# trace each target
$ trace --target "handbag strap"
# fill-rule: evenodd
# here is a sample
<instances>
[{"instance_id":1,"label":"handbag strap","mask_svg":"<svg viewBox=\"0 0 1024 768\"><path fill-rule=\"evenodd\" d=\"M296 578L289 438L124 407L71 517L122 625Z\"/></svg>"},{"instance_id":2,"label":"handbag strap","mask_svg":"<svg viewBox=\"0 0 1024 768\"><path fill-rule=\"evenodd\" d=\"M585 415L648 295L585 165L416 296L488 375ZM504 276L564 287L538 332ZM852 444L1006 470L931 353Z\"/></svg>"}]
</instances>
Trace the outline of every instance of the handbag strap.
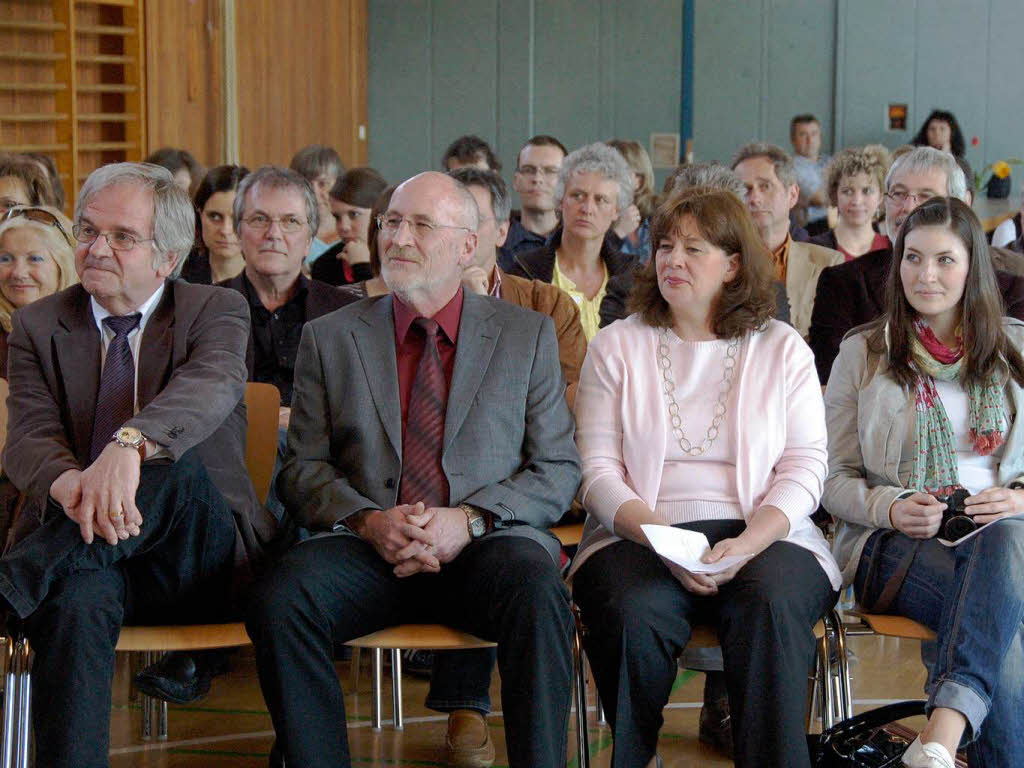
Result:
<instances>
[{"instance_id":1,"label":"handbag strap","mask_svg":"<svg viewBox=\"0 0 1024 768\"><path fill-rule=\"evenodd\" d=\"M876 581L881 558L881 551L889 538L900 533L895 530L887 530L878 536L873 547L868 570L861 599L861 607L868 613L888 613L905 580L915 558L921 542L915 539L913 545L902 557L893 573L874 601L869 603L864 599L874 592L874 585Z\"/></svg>"}]
</instances>

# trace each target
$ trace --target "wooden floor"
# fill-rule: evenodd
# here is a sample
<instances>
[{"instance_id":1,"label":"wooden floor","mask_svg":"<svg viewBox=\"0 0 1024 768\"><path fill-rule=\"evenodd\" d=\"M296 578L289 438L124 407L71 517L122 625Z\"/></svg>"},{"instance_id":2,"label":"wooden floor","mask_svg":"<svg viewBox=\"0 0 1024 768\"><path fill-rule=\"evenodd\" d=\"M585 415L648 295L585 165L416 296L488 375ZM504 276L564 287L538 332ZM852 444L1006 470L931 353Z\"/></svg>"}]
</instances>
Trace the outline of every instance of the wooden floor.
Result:
<instances>
[{"instance_id":1,"label":"wooden floor","mask_svg":"<svg viewBox=\"0 0 1024 768\"><path fill-rule=\"evenodd\" d=\"M233 656L231 673L216 680L209 695L196 706L170 708L168 741L143 742L140 737L140 710L129 701L127 657L120 659L115 683L111 739L111 767L116 768L140 767L165 768L254 768L265 766L273 737L271 723L260 693L251 649L244 649ZM359 691L346 695L351 750L355 766L444 766L445 717L422 707L427 683L407 676L404 691L406 725L403 732L394 731L386 722L383 732L373 732L369 725L370 699L368 667L361 676ZM857 636L849 641L856 658L852 671L855 706L858 712L889 700L922 697L925 675L916 641ZM729 766L733 763L708 750L696 740L698 717L703 681L701 673L681 671L666 711L659 749L666 766L677 768L692 766ZM594 768L603 768L609 764L611 740L609 730L595 726L593 710L589 716L589 736ZM498 711L489 720L497 751L496 766L506 765L502 720ZM499 683L496 674L491 693L496 708L500 704ZM339 663L338 670L346 686L350 680L348 663ZM570 768L575 766L570 730ZM385 697L385 716L390 713L389 699Z\"/></svg>"}]
</instances>

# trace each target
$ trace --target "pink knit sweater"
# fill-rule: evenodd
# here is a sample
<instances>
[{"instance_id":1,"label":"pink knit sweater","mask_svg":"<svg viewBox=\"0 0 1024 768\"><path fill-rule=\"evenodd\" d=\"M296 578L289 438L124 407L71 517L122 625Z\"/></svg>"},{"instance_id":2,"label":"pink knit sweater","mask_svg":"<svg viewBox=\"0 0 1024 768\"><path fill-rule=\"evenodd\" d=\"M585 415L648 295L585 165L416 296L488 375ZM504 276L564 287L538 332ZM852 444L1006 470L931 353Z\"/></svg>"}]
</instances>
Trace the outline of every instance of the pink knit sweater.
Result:
<instances>
[{"instance_id":1,"label":"pink knit sweater","mask_svg":"<svg viewBox=\"0 0 1024 768\"><path fill-rule=\"evenodd\" d=\"M824 538L809 517L817 509L827 468L825 423L823 401L811 351L794 328L771 320L766 330L747 335L740 343L733 393L734 408L723 428L732 429L731 441L735 448L736 492L746 520L762 505L772 505L783 511L791 525L786 540L812 551L835 589L841 587L840 573ZM572 573L596 550L619 539L614 534L614 515L623 501L639 498L652 510L656 505L665 461L666 434L670 432L657 358L658 331L634 315L601 330L590 343L576 397L576 440L583 462L583 481L578 495L589 514Z\"/></svg>"}]
</instances>

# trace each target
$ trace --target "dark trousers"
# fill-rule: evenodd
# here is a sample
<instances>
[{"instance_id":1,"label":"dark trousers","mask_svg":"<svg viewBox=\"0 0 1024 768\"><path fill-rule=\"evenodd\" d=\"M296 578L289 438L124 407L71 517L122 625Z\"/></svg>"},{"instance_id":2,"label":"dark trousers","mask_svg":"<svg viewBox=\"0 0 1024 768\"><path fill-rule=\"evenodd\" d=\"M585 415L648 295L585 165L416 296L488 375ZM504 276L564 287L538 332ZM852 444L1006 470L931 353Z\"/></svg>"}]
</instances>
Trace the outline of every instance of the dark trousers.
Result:
<instances>
[{"instance_id":1,"label":"dark trousers","mask_svg":"<svg viewBox=\"0 0 1024 768\"><path fill-rule=\"evenodd\" d=\"M430 684L425 704L428 708L443 712L451 712L457 709L472 709L487 715L491 710L489 691L492 670L496 659L496 653L493 647L467 650L436 652L432 669Z\"/></svg>"},{"instance_id":2,"label":"dark trousers","mask_svg":"<svg viewBox=\"0 0 1024 768\"><path fill-rule=\"evenodd\" d=\"M314 538L295 545L254 589L246 624L255 646L261 686L274 723L278 744L289 766L336 768L350 765L343 693L332 663L332 645L402 622L440 622L498 643L497 661L502 678L502 696L509 763L513 768L563 767L565 762L571 679L570 642L572 621L567 590L551 557L537 542L520 536L492 535L471 543L437 574L421 574L399 580L370 544L349 534Z\"/></svg>"},{"instance_id":3,"label":"dark trousers","mask_svg":"<svg viewBox=\"0 0 1024 768\"><path fill-rule=\"evenodd\" d=\"M813 625L836 600L836 594L811 552L787 542L776 542L746 564L732 580L719 588L717 596L703 597L687 592L653 551L634 542L620 541L601 549L586 560L573 578L574 596L582 612L585 646L613 733L612 767L629 768L646 765L655 754L663 712L678 672L678 657L687 643L694 623L709 623L717 628L722 648L733 727L736 766L810 766L805 734L807 676L814 654ZM678 526L703 532L712 544L743 532L743 521L706 521Z\"/></svg>"},{"instance_id":4,"label":"dark trousers","mask_svg":"<svg viewBox=\"0 0 1024 768\"><path fill-rule=\"evenodd\" d=\"M223 612L229 591L235 536L232 513L197 459L189 452L176 463L146 463L142 468L136 503L143 516L142 534L111 546L98 536L91 545L83 543L78 527L51 501L44 523L0 561L0 592L24 619L25 632L36 653L32 674L32 711L38 765L50 768L92 768L108 765L111 688L118 635L123 623L207 622Z\"/></svg>"}]
</instances>

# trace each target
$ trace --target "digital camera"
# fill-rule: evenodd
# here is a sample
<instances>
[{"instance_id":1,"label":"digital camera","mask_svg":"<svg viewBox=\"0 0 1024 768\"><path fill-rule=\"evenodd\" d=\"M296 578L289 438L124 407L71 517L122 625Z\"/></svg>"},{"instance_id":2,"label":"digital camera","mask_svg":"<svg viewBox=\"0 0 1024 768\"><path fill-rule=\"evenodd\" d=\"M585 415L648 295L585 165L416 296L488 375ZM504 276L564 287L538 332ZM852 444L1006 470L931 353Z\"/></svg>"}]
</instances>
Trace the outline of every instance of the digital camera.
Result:
<instances>
[{"instance_id":1,"label":"digital camera","mask_svg":"<svg viewBox=\"0 0 1024 768\"><path fill-rule=\"evenodd\" d=\"M947 541L956 541L977 530L980 526L966 511L965 501L971 494L967 489L959 488L947 496L936 496L937 501L946 504L946 508L942 513L942 518L937 537Z\"/></svg>"}]
</instances>

